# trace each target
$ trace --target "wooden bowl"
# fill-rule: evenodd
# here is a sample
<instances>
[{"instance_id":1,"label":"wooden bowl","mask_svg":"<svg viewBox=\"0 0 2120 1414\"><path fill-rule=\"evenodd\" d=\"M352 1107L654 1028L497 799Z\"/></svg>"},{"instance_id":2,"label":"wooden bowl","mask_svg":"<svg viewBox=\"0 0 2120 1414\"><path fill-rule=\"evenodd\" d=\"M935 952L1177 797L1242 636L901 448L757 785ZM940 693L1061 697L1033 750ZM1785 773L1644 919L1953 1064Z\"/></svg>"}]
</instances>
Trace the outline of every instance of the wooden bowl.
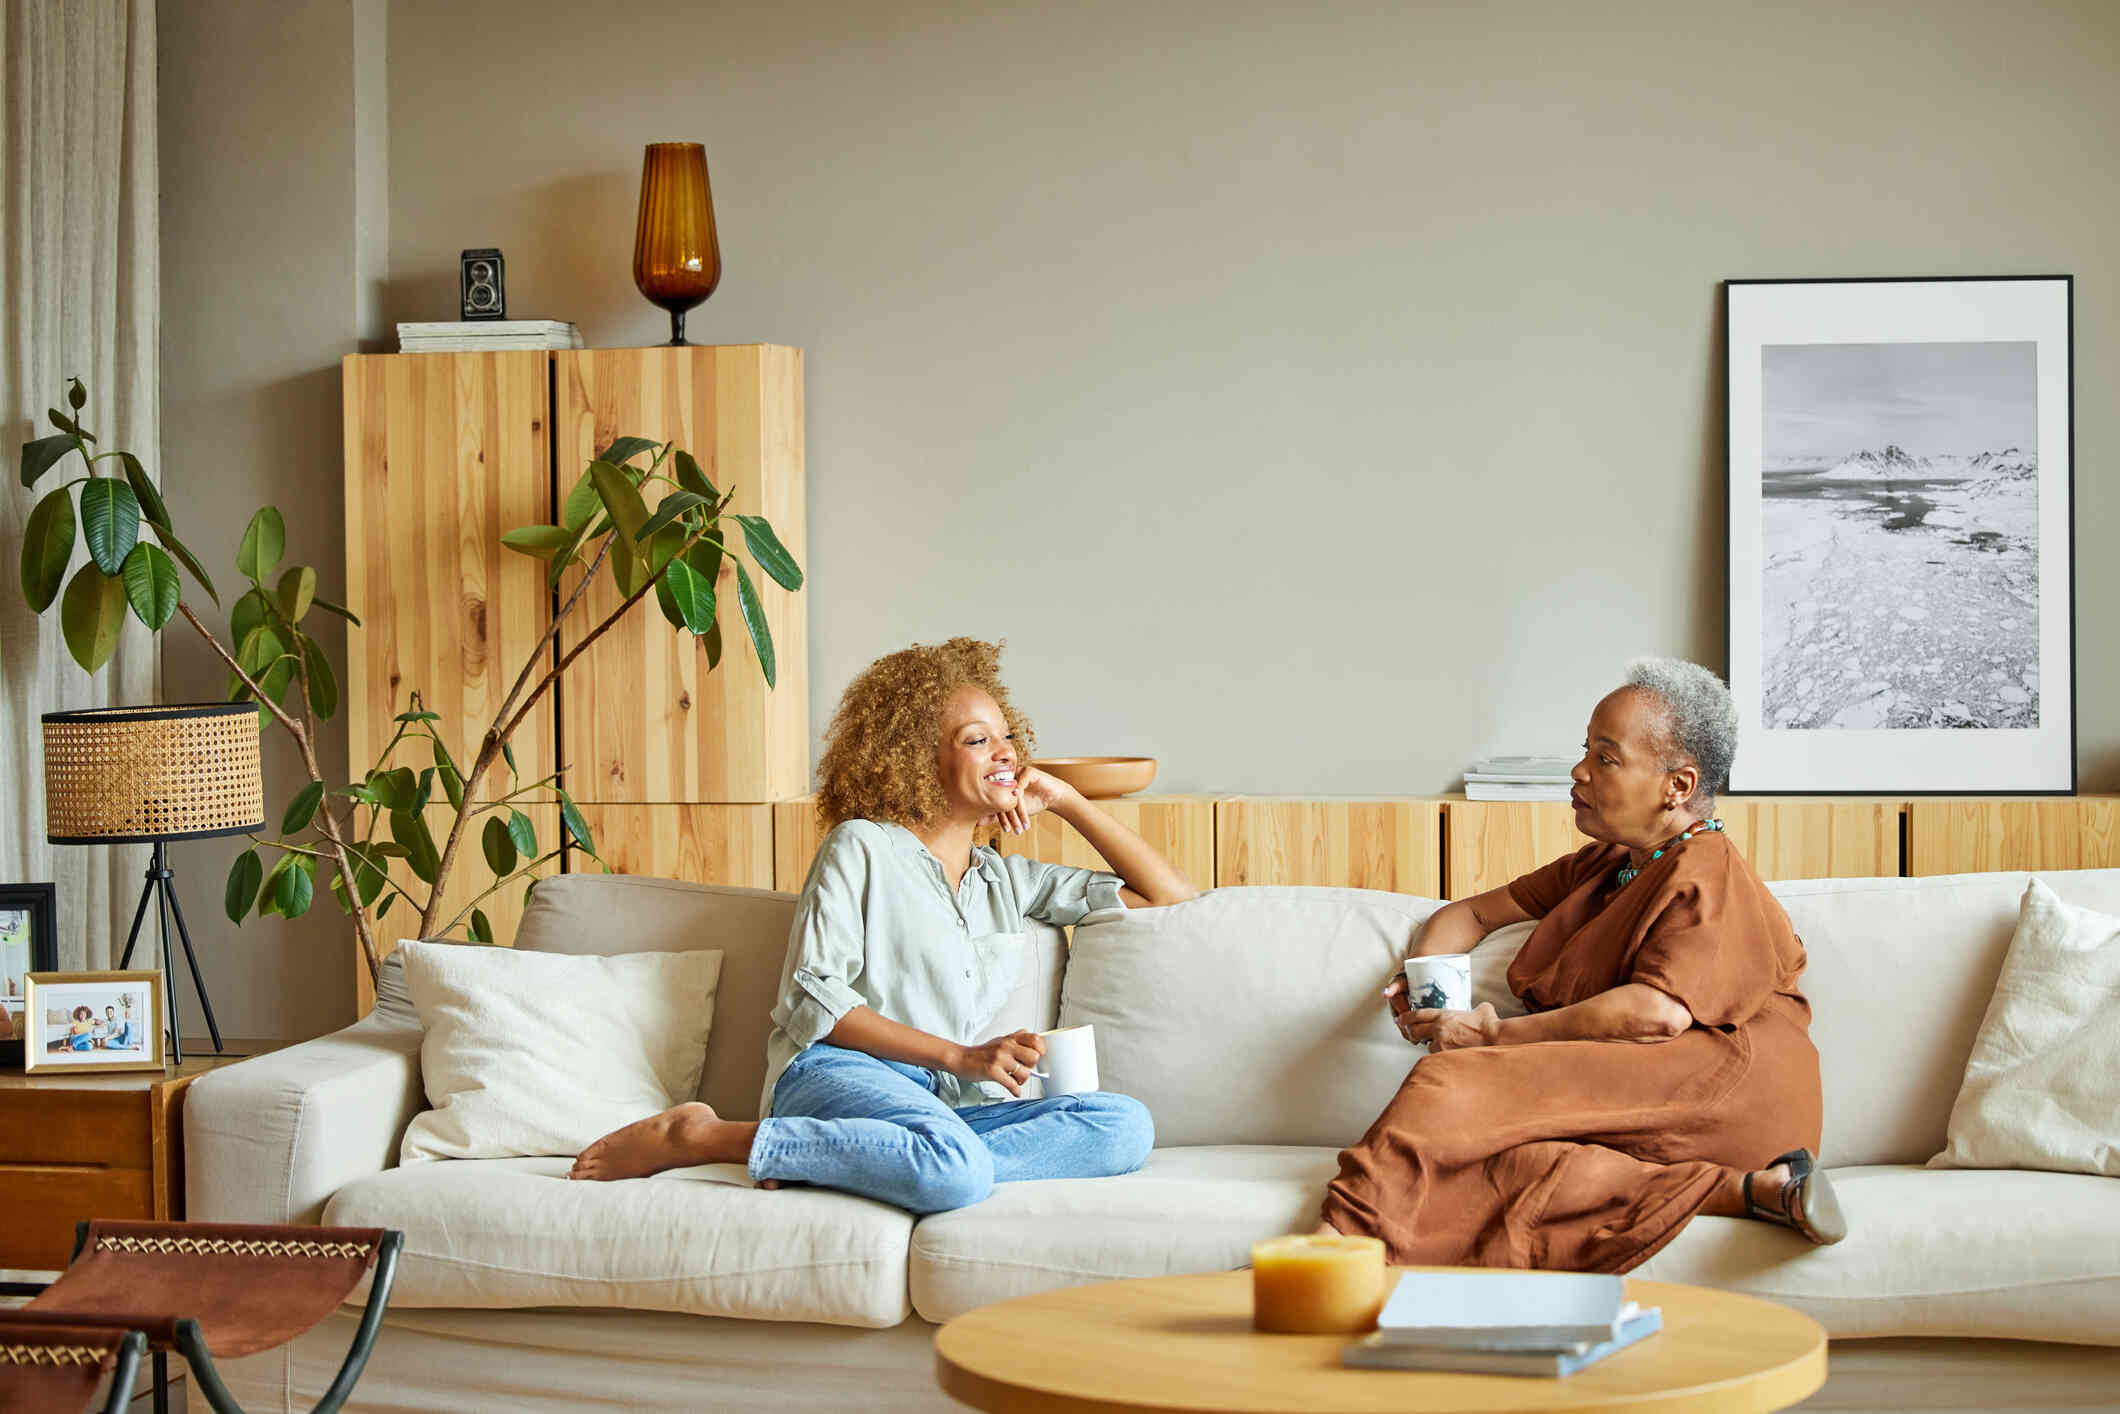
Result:
<instances>
[{"instance_id":1,"label":"wooden bowl","mask_svg":"<svg viewBox=\"0 0 2120 1414\"><path fill-rule=\"evenodd\" d=\"M1088 799L1107 799L1128 795L1145 789L1154 779L1157 769L1157 759L1141 757L1073 757L1035 760L1030 765L1070 784Z\"/></svg>"}]
</instances>

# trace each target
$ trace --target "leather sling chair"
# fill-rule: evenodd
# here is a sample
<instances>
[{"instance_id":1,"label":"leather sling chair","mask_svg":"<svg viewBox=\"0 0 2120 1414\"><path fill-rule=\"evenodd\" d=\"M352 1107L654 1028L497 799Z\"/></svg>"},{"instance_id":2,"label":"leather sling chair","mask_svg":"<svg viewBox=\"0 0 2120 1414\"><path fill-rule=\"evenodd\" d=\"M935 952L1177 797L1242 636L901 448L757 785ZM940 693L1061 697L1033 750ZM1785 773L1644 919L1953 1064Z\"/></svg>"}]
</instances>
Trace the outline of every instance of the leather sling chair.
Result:
<instances>
[{"instance_id":1,"label":"leather sling chair","mask_svg":"<svg viewBox=\"0 0 2120 1414\"><path fill-rule=\"evenodd\" d=\"M217 1414L244 1414L217 1374L215 1360L240 1358L278 1347L330 1317L373 1272L368 1298L346 1359L311 1414L335 1414L350 1395L372 1351L389 1298L404 1235L396 1230L99 1220L79 1224L74 1256L64 1274L26 1307L8 1314L11 1320L142 1332L153 1355L156 1414L167 1411L167 1353L182 1354L200 1391Z\"/></svg>"},{"instance_id":2,"label":"leather sling chair","mask_svg":"<svg viewBox=\"0 0 2120 1414\"><path fill-rule=\"evenodd\" d=\"M124 1414L132 1399L139 1363L147 1344L142 1332L99 1327L16 1322L0 1311L0 1414ZM107 1377L109 1382L107 1398L99 1404L94 1398Z\"/></svg>"}]
</instances>

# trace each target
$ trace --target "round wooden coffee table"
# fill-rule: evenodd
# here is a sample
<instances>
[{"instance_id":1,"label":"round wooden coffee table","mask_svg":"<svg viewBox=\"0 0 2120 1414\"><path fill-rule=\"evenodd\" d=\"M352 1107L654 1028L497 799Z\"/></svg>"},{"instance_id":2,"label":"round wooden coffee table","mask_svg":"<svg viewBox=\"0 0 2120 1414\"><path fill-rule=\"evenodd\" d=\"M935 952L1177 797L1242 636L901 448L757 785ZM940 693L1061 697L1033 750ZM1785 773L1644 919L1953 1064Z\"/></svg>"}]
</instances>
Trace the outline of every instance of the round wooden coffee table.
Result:
<instances>
[{"instance_id":1,"label":"round wooden coffee table","mask_svg":"<svg viewBox=\"0 0 2120 1414\"><path fill-rule=\"evenodd\" d=\"M1754 1414L1795 1405L1823 1385L1827 1367L1827 1334L1811 1318L1763 1300L1701 1287L1644 1281L1628 1282L1629 1299L1663 1308L1664 1330L1567 1379L1345 1369L1338 1360L1347 1336L1260 1335L1251 1329L1251 1273L1240 1271L1110 1282L1058 1290L980 1308L945 1324L936 1337L937 1376L945 1393L988 1414L1115 1414L1119 1411L1214 1411L1218 1414L1363 1414L1367 1411L1597 1411L1601 1414Z\"/></svg>"}]
</instances>

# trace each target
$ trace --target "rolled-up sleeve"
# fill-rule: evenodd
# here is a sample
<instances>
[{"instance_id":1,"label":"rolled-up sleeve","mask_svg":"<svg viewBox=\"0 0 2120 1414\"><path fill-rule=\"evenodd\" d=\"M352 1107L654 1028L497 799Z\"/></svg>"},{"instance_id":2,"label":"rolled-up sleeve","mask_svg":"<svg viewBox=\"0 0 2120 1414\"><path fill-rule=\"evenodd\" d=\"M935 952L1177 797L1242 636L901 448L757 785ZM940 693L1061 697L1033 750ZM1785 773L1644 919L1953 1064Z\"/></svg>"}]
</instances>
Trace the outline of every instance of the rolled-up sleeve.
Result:
<instances>
[{"instance_id":1,"label":"rolled-up sleeve","mask_svg":"<svg viewBox=\"0 0 2120 1414\"><path fill-rule=\"evenodd\" d=\"M865 961L864 897L869 869L868 854L850 833L834 832L823 845L798 903L790 941L788 969L772 1018L801 1049L826 1038L850 1010L868 1003L852 984L861 976Z\"/></svg>"},{"instance_id":2,"label":"rolled-up sleeve","mask_svg":"<svg viewBox=\"0 0 2120 1414\"><path fill-rule=\"evenodd\" d=\"M1120 894L1123 882L1116 874L1048 863L1017 855L1003 856L1003 866L1010 878L1023 916L1062 927L1073 926L1089 913L1125 906Z\"/></svg>"}]
</instances>

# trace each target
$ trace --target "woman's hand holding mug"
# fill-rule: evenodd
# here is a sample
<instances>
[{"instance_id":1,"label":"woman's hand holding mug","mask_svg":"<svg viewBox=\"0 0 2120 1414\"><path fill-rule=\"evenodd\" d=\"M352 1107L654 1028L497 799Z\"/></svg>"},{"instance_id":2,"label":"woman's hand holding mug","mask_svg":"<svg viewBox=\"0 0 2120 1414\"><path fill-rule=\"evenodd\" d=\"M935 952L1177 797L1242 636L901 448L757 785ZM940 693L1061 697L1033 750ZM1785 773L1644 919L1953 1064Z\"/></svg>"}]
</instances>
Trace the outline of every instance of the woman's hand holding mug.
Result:
<instances>
[{"instance_id":1,"label":"woman's hand holding mug","mask_svg":"<svg viewBox=\"0 0 2120 1414\"><path fill-rule=\"evenodd\" d=\"M952 1069L960 1076L976 1080L998 1082L1020 1099L1023 1086L1034 1072L1046 1049L1046 1043L1038 1034L1030 1031L1018 1031L978 1045L963 1048L963 1062Z\"/></svg>"}]
</instances>

